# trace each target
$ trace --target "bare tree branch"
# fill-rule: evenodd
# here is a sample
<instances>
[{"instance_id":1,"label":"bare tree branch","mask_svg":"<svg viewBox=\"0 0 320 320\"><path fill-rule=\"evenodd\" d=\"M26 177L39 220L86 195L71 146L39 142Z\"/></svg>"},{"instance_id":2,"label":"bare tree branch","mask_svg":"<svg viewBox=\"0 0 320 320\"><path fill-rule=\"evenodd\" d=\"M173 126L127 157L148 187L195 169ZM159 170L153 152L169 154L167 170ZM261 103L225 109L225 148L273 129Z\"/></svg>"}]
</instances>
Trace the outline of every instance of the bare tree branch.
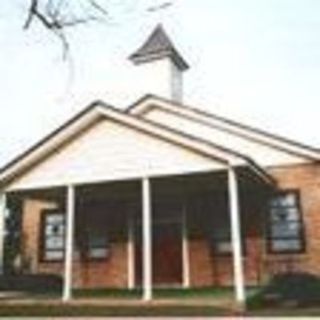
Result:
<instances>
[{"instance_id":1,"label":"bare tree branch","mask_svg":"<svg viewBox=\"0 0 320 320\"><path fill-rule=\"evenodd\" d=\"M28 9L28 14L23 26L24 29L29 29L34 21L38 22L45 28L57 36L61 41L63 48L63 55L65 58L69 50L69 45L65 30L68 28L94 21L98 22L102 21L106 22L105 17L110 18L109 11L96 0L28 0L30 3ZM162 10L172 5L172 1L164 1L163 3L157 6L152 6L147 9L148 12L152 12Z\"/></svg>"},{"instance_id":2,"label":"bare tree branch","mask_svg":"<svg viewBox=\"0 0 320 320\"><path fill-rule=\"evenodd\" d=\"M110 15L109 14L108 11L99 4L94 0L89 0L89 1L91 4L93 8L94 8L101 13L106 16Z\"/></svg>"},{"instance_id":3,"label":"bare tree branch","mask_svg":"<svg viewBox=\"0 0 320 320\"><path fill-rule=\"evenodd\" d=\"M55 18L59 16L60 10L62 6L65 1L66 0L59 0L54 8L54 4L53 0L50 0L50 4L47 7L47 13L53 18Z\"/></svg>"},{"instance_id":4,"label":"bare tree branch","mask_svg":"<svg viewBox=\"0 0 320 320\"><path fill-rule=\"evenodd\" d=\"M90 7L87 7L82 10L85 14L76 14L76 10L68 9L67 4L71 4L66 2L68 0L30 0L30 4L28 8L28 14L23 27L25 29L29 29L33 21L36 20L60 39L63 47L63 57L65 58L69 51L69 44L65 32L65 28L73 27L77 25L100 20L98 13L104 16L108 15L108 11L94 0L86 0ZM91 12L93 10L97 13Z\"/></svg>"},{"instance_id":5,"label":"bare tree branch","mask_svg":"<svg viewBox=\"0 0 320 320\"><path fill-rule=\"evenodd\" d=\"M62 56L63 60L65 60L68 56L70 48L69 42L68 42L66 37L64 33L60 30L56 30L55 29L54 34L58 36L61 41L62 45L62 51L63 49Z\"/></svg>"},{"instance_id":6,"label":"bare tree branch","mask_svg":"<svg viewBox=\"0 0 320 320\"><path fill-rule=\"evenodd\" d=\"M34 12L38 11L37 10L38 2L38 0L31 0L31 2L30 6L28 10L28 15L24 25L24 29L28 29L30 26L34 16Z\"/></svg>"}]
</instances>

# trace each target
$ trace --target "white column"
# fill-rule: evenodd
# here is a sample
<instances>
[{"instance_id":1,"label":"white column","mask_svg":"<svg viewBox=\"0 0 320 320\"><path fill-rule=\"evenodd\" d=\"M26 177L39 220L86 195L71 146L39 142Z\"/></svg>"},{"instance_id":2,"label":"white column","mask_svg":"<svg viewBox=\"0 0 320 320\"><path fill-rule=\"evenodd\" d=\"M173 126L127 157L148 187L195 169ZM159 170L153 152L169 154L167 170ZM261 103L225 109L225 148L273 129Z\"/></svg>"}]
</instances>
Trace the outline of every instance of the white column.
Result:
<instances>
[{"instance_id":1,"label":"white column","mask_svg":"<svg viewBox=\"0 0 320 320\"><path fill-rule=\"evenodd\" d=\"M228 180L229 200L229 204L231 227L231 235L233 258L234 282L236 299L238 303L244 305L245 301L245 296L244 277L242 257L241 229L240 217L239 200L239 194L238 183L236 173L234 168L230 167L228 169Z\"/></svg>"},{"instance_id":2,"label":"white column","mask_svg":"<svg viewBox=\"0 0 320 320\"><path fill-rule=\"evenodd\" d=\"M5 193L0 193L0 274L3 274L4 270L4 249L5 231L5 221L7 209L7 198Z\"/></svg>"},{"instance_id":3,"label":"white column","mask_svg":"<svg viewBox=\"0 0 320 320\"><path fill-rule=\"evenodd\" d=\"M151 203L151 191L150 182L149 178L143 178L142 183L142 238L143 254L142 258L143 262L143 276L142 280L143 294L143 299L146 301L150 301L152 298L152 221L151 212L152 214Z\"/></svg>"},{"instance_id":4,"label":"white column","mask_svg":"<svg viewBox=\"0 0 320 320\"><path fill-rule=\"evenodd\" d=\"M64 273L63 296L63 301L67 301L71 299L72 295L72 269L73 255L74 233L75 206L75 191L74 186L70 185L67 187L66 204L67 211L66 214L66 227L65 250L65 268Z\"/></svg>"},{"instance_id":5,"label":"white column","mask_svg":"<svg viewBox=\"0 0 320 320\"><path fill-rule=\"evenodd\" d=\"M186 207L184 203L182 210L183 210L182 215L182 258L183 278L183 287L185 288L189 288L190 286L190 274L189 253L188 239L187 222Z\"/></svg>"},{"instance_id":6,"label":"white column","mask_svg":"<svg viewBox=\"0 0 320 320\"><path fill-rule=\"evenodd\" d=\"M127 247L128 253L128 258L127 256L128 262L128 266L127 264L128 272L128 289L132 290L135 286L135 248L134 233L135 231L133 218L130 216L128 219L128 249Z\"/></svg>"}]
</instances>

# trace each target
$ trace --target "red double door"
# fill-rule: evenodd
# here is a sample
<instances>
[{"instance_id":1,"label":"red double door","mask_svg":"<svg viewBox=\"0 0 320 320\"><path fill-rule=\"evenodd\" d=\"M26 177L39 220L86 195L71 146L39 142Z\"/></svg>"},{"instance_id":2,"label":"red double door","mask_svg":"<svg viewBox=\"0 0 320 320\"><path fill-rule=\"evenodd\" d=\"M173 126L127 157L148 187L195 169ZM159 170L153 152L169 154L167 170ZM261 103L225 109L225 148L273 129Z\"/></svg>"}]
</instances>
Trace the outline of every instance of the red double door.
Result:
<instances>
[{"instance_id":1,"label":"red double door","mask_svg":"<svg viewBox=\"0 0 320 320\"><path fill-rule=\"evenodd\" d=\"M153 224L152 237L152 250L153 284L160 286L168 286L181 285L182 281L182 243L181 224L173 222L160 222ZM136 282L138 286L141 285L142 275L142 251L141 228L136 228L135 269Z\"/></svg>"}]
</instances>

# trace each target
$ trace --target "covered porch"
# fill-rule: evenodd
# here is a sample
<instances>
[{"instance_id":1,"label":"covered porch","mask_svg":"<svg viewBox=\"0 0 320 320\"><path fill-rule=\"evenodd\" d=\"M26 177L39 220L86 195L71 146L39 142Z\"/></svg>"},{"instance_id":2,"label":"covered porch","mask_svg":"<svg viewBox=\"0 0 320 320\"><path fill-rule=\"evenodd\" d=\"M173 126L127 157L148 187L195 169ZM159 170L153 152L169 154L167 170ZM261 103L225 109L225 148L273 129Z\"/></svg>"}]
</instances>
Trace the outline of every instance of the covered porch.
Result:
<instances>
[{"instance_id":1,"label":"covered porch","mask_svg":"<svg viewBox=\"0 0 320 320\"><path fill-rule=\"evenodd\" d=\"M244 167L223 170L182 175L176 175L108 182L72 185L61 187L9 192L2 199L2 205L10 210L10 214L19 216L21 233L19 258L20 272L30 274L55 274L61 276L63 280L62 299L69 302L73 295L73 289L77 290L114 288L141 291L143 300L152 301L154 289L165 288L211 288L223 286L233 286L236 300L241 305L245 300L245 284L259 283L259 236L263 229L263 205L271 185L264 179ZM246 272L247 264L256 264L256 272Z\"/></svg>"}]
</instances>

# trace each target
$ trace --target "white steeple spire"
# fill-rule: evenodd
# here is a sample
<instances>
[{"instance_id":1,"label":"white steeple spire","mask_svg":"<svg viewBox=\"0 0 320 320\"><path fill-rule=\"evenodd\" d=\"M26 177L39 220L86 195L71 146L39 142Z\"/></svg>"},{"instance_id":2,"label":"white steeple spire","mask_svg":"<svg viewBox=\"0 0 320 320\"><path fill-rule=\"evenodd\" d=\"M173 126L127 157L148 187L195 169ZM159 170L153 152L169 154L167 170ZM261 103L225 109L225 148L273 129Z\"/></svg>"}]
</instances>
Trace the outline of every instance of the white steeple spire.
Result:
<instances>
[{"instance_id":1,"label":"white steeple spire","mask_svg":"<svg viewBox=\"0 0 320 320\"><path fill-rule=\"evenodd\" d=\"M183 97L183 72L187 70L189 67L187 63L175 48L170 39L164 30L160 23L154 30L143 45L128 58L143 71L144 75L143 76L147 79L146 88L151 91L146 93L159 95L174 101L181 102Z\"/></svg>"}]
</instances>

